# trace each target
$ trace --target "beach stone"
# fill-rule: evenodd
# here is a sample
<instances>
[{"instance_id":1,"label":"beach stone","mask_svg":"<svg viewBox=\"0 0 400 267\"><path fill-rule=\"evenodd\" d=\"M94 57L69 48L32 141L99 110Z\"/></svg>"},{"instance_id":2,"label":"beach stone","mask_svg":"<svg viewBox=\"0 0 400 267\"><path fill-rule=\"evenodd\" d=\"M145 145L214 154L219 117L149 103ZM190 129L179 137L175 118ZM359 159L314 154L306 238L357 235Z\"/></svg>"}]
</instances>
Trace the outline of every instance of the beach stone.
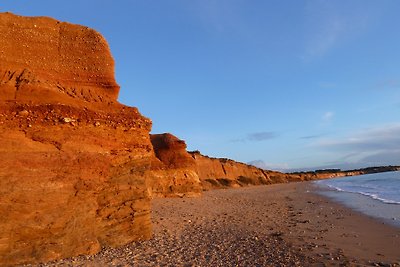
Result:
<instances>
[{"instance_id":1,"label":"beach stone","mask_svg":"<svg viewBox=\"0 0 400 267\"><path fill-rule=\"evenodd\" d=\"M21 110L23 111L18 112L18 115L23 116L28 116L29 114L30 113L26 110Z\"/></svg>"},{"instance_id":2,"label":"beach stone","mask_svg":"<svg viewBox=\"0 0 400 267\"><path fill-rule=\"evenodd\" d=\"M65 123L70 123L75 122L75 120L71 118L62 118L62 121Z\"/></svg>"}]
</instances>

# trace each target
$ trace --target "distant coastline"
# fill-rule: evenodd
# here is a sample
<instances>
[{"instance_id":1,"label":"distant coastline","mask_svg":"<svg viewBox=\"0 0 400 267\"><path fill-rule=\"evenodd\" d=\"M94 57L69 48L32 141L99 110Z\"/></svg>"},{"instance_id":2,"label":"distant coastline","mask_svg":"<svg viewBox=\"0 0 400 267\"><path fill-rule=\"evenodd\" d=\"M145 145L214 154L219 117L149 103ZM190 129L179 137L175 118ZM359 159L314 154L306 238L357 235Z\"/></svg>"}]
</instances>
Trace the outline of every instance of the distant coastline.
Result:
<instances>
[{"instance_id":1,"label":"distant coastline","mask_svg":"<svg viewBox=\"0 0 400 267\"><path fill-rule=\"evenodd\" d=\"M379 173L383 172L400 171L400 166L394 166L391 165L387 166L381 166L369 167L357 169L350 170L332 169L320 169L313 171L297 172L293 172L287 173L293 175L297 175L314 176L319 178L320 179L324 179L338 177L352 176L368 174Z\"/></svg>"}]
</instances>

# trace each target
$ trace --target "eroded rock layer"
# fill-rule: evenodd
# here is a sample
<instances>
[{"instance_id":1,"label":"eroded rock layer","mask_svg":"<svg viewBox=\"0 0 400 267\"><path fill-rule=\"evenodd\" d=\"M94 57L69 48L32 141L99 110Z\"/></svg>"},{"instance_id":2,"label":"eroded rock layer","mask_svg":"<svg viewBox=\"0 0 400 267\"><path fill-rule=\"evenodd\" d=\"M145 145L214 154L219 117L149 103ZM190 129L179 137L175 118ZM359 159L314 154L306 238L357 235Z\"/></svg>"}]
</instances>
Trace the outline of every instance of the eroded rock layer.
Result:
<instances>
[{"instance_id":1,"label":"eroded rock layer","mask_svg":"<svg viewBox=\"0 0 400 267\"><path fill-rule=\"evenodd\" d=\"M306 176L286 174L280 172L263 170L257 167L234 161L229 159L219 158L213 158L202 155L196 151L194 152L190 152L192 156L195 160L197 172L202 184L203 189L207 190L208 189L232 187L238 187L252 185L258 185L280 183L284 183L294 181L298 181L307 180Z\"/></svg>"},{"instance_id":2,"label":"eroded rock layer","mask_svg":"<svg viewBox=\"0 0 400 267\"><path fill-rule=\"evenodd\" d=\"M151 236L150 201L152 197L188 196L199 195L202 190L318 179L336 176L353 175L360 172L319 172L287 174L264 170L227 159L210 158L197 152L187 153L185 142L170 134L150 135L151 121L140 114L136 108L125 106L117 102L119 87L114 78L114 63L106 41L99 33L86 27L66 23L43 17L35 18L20 17L9 13L0 13L0 262L1 266L41 262L82 254L92 254L98 252L102 246L118 246L134 240L147 239Z\"/></svg>"},{"instance_id":3,"label":"eroded rock layer","mask_svg":"<svg viewBox=\"0 0 400 267\"><path fill-rule=\"evenodd\" d=\"M158 162L153 165L151 178L149 180L152 193L155 196L194 196L199 195L202 190L201 183L197 171L195 159L187 152L185 142L168 133L163 134L155 134L151 135L151 140Z\"/></svg>"},{"instance_id":4,"label":"eroded rock layer","mask_svg":"<svg viewBox=\"0 0 400 267\"><path fill-rule=\"evenodd\" d=\"M119 87L114 80L114 64L107 44L101 35L89 28L60 22L49 18L26 18L6 13L0 15L0 105L0 266L33 262L41 262L74 255L95 253L103 246L117 246L135 240L148 238L151 234L150 215L150 193L147 183L149 170L156 159L149 136L151 121L140 114L137 109L124 106L116 102Z\"/></svg>"},{"instance_id":5,"label":"eroded rock layer","mask_svg":"<svg viewBox=\"0 0 400 267\"><path fill-rule=\"evenodd\" d=\"M114 62L105 39L95 31L86 27L71 24L44 17L23 17L3 12L0 17L0 84L2 88L0 99L5 100L32 101L32 99L46 99L47 104L61 102L65 104L76 104L83 99L86 103L108 103L116 101L118 95L119 87L114 80Z\"/></svg>"}]
</instances>

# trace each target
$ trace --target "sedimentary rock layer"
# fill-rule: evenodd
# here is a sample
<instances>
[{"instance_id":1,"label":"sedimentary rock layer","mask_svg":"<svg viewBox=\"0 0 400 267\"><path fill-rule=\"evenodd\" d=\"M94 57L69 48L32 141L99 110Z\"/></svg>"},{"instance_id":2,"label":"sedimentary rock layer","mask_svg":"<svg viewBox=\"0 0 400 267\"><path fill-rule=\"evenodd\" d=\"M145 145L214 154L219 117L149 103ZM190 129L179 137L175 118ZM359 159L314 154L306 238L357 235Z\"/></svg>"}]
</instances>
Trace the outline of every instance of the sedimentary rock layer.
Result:
<instances>
[{"instance_id":1,"label":"sedimentary rock layer","mask_svg":"<svg viewBox=\"0 0 400 267\"><path fill-rule=\"evenodd\" d=\"M132 241L149 238L151 233L150 212L150 199L154 197L199 195L202 190L307 180L329 177L326 173L307 173L287 174L264 170L231 160L210 158L197 152L187 153L185 142L170 134L150 135L151 121L140 114L136 108L125 106L117 102L119 87L114 78L114 63L106 41L99 33L86 27L66 23L43 17L30 18L17 16L9 13L0 13L0 266L40 262L82 254L96 253L103 246L115 247Z\"/></svg>"},{"instance_id":2,"label":"sedimentary rock layer","mask_svg":"<svg viewBox=\"0 0 400 267\"><path fill-rule=\"evenodd\" d=\"M158 160L153 166L149 180L149 184L153 196L195 196L200 194L202 190L201 183L197 171L195 161L187 151L185 142L168 133L163 134L155 134L151 135L151 140L155 154Z\"/></svg>"},{"instance_id":3,"label":"sedimentary rock layer","mask_svg":"<svg viewBox=\"0 0 400 267\"><path fill-rule=\"evenodd\" d=\"M3 12L0 17L0 84L2 88L0 99L5 100L32 101L32 99L46 99L47 104L61 102L65 104L76 104L81 102L76 100L84 100L86 105L90 103L108 103L116 101L118 95L119 87L114 80L114 63L106 41L100 34L90 28L58 21L47 17L23 17Z\"/></svg>"},{"instance_id":4,"label":"sedimentary rock layer","mask_svg":"<svg viewBox=\"0 0 400 267\"><path fill-rule=\"evenodd\" d=\"M119 87L114 80L114 64L107 43L101 35L89 28L60 22L49 18L27 18L5 13L0 16L0 109L0 265L8 265L43 261L75 255L96 253L103 246L117 246L135 240L148 238L151 234L150 215L150 192L147 184L148 172L156 158L150 140L151 121L140 114L137 109L124 106L116 102Z\"/></svg>"},{"instance_id":5,"label":"sedimentary rock layer","mask_svg":"<svg viewBox=\"0 0 400 267\"><path fill-rule=\"evenodd\" d=\"M193 152L190 152L192 156L195 160L197 172L204 189L208 189L230 187L238 187L250 185L272 184L277 183L283 183L291 181L299 181L306 180L307 177L299 175L293 175L272 171L263 170L257 167L234 161L229 159L219 158L213 158L202 155L197 151Z\"/></svg>"}]
</instances>

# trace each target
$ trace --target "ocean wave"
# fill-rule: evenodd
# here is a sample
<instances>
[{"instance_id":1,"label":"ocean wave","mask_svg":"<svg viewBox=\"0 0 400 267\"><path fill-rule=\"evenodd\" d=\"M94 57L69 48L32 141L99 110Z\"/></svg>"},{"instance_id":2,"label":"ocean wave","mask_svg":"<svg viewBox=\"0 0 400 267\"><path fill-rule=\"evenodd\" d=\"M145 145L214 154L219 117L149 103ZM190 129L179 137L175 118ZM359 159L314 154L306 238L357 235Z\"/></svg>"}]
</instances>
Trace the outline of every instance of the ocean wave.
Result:
<instances>
[{"instance_id":1,"label":"ocean wave","mask_svg":"<svg viewBox=\"0 0 400 267\"><path fill-rule=\"evenodd\" d=\"M375 193L370 193L361 191L357 191L344 188L330 184L326 183L327 182L321 183L321 181L320 180L318 184L322 184L332 189L341 192L354 193L363 195L382 202L387 204L391 204L400 205L400 201L396 201L391 199L384 198Z\"/></svg>"},{"instance_id":2,"label":"ocean wave","mask_svg":"<svg viewBox=\"0 0 400 267\"><path fill-rule=\"evenodd\" d=\"M367 196L368 196L376 200L378 200L387 204L393 204L400 205L400 202L395 201L393 200L389 200L381 197L375 194L362 192L354 192L357 193Z\"/></svg>"}]
</instances>

